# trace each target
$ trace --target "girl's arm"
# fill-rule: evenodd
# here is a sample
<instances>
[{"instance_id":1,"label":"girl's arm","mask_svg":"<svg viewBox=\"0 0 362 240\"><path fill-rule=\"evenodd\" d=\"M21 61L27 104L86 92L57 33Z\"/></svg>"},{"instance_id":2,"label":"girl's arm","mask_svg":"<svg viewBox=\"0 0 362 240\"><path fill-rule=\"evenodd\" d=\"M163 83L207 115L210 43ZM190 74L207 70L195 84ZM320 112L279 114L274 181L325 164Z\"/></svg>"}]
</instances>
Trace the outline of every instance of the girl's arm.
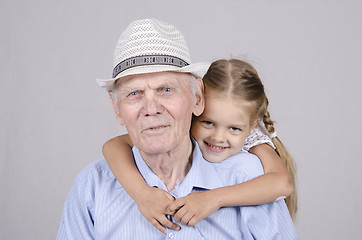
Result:
<instances>
[{"instance_id":1,"label":"girl's arm","mask_svg":"<svg viewBox=\"0 0 362 240\"><path fill-rule=\"evenodd\" d=\"M174 197L165 191L157 188L151 187L146 183L136 167L131 149L133 144L128 135L122 135L109 140L103 145L103 154L106 159L108 164L114 175L121 184L122 186L130 196L137 204L138 208L145 218L149 221L160 231L166 234L166 227L176 230L179 230L179 226L167 219L165 215L171 213L167 210L169 205L174 201Z\"/></svg>"},{"instance_id":2,"label":"girl's arm","mask_svg":"<svg viewBox=\"0 0 362 240\"><path fill-rule=\"evenodd\" d=\"M286 197L292 194L294 190L294 186L293 185L286 167L274 149L267 144L260 144L250 149L250 152L258 156L264 168L265 174L246 182L232 186L224 187L226 188L214 189L220 194L227 194L228 196L219 200L223 206L229 206L252 205L262 204L274 201L280 197Z\"/></svg>"},{"instance_id":3,"label":"girl's arm","mask_svg":"<svg viewBox=\"0 0 362 240\"><path fill-rule=\"evenodd\" d=\"M235 185L215 189L204 192L193 193L183 198L177 199L169 208L170 211L177 211L175 215L175 221L192 226L202 219L207 217L217 210L221 207L248 205L256 205L274 201L281 196L288 196L293 193L294 188L286 168L282 161L273 148L266 144L260 144L250 149L250 152L258 156L263 164L265 174L246 182Z\"/></svg>"}]
</instances>

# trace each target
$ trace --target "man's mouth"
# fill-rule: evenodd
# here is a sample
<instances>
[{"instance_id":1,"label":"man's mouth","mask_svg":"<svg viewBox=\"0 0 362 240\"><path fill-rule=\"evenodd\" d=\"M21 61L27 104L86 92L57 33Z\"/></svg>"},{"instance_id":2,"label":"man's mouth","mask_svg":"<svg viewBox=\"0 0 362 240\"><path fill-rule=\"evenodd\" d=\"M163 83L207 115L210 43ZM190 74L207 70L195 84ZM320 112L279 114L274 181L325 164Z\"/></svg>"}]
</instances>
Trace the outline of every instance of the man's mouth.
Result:
<instances>
[{"instance_id":1,"label":"man's mouth","mask_svg":"<svg viewBox=\"0 0 362 240\"><path fill-rule=\"evenodd\" d=\"M155 131L163 129L169 127L169 125L162 125L158 126L150 127L144 129L144 130L141 131L143 132L147 131L147 132L151 131Z\"/></svg>"}]
</instances>

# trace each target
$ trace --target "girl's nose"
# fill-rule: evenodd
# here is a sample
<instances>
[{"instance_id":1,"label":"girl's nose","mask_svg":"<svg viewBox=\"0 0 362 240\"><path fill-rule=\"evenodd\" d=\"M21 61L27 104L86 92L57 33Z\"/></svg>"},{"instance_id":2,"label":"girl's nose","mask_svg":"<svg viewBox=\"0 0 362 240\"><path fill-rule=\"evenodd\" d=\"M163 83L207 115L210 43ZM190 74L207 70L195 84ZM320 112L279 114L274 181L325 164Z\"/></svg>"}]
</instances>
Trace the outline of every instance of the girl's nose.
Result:
<instances>
[{"instance_id":1,"label":"girl's nose","mask_svg":"<svg viewBox=\"0 0 362 240\"><path fill-rule=\"evenodd\" d=\"M216 141L217 142L224 142L225 140L225 133L222 129L218 128L215 128L215 129L212 135L212 140Z\"/></svg>"}]
</instances>

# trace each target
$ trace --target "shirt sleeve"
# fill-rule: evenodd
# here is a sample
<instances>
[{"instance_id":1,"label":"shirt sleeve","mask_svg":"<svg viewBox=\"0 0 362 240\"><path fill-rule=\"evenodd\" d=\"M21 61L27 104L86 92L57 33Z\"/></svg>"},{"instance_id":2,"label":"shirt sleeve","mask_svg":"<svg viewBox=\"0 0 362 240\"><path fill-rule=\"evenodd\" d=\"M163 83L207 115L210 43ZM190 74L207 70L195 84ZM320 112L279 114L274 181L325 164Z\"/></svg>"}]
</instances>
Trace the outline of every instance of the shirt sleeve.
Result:
<instances>
[{"instance_id":1,"label":"shirt sleeve","mask_svg":"<svg viewBox=\"0 0 362 240\"><path fill-rule=\"evenodd\" d=\"M242 207L242 214L248 215L249 217L245 219L245 223L248 229L247 233L251 235L255 239L267 239L290 240L295 240L299 239L294 225L284 200L280 200L270 203L256 206Z\"/></svg>"},{"instance_id":2,"label":"shirt sleeve","mask_svg":"<svg viewBox=\"0 0 362 240\"><path fill-rule=\"evenodd\" d=\"M69 193L64 207L62 216L60 226L58 231L57 240L77 240L81 239L83 240L94 239L94 224L92 216L93 214L93 205L92 196L94 192L91 188L92 188L85 177L84 174L80 173L74 183Z\"/></svg>"},{"instance_id":3,"label":"shirt sleeve","mask_svg":"<svg viewBox=\"0 0 362 240\"><path fill-rule=\"evenodd\" d=\"M275 145L273 143L262 122L260 122L250 133L248 137L246 138L243 149L245 151L249 151L251 148L260 144L266 143L268 144L275 149Z\"/></svg>"},{"instance_id":4,"label":"shirt sleeve","mask_svg":"<svg viewBox=\"0 0 362 240\"><path fill-rule=\"evenodd\" d=\"M273 202L265 204L249 206L243 206L239 207L241 219L241 230L245 239L263 239L292 240L299 239L294 225L284 200L278 200ZM233 166L237 172L236 179L237 183L241 183L259 176L263 173L263 169L259 160L256 156L245 153L243 155L239 155L239 166Z\"/></svg>"}]
</instances>

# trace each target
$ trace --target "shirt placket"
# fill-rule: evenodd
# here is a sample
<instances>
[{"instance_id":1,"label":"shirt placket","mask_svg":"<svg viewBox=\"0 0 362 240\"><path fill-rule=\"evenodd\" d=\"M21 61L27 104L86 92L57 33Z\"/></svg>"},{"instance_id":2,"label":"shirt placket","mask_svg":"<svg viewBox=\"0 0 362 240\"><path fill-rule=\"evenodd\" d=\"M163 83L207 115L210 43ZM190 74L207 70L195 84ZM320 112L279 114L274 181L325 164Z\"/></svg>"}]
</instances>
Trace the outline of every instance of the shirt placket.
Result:
<instances>
[{"instance_id":1,"label":"shirt placket","mask_svg":"<svg viewBox=\"0 0 362 240\"><path fill-rule=\"evenodd\" d=\"M166 239L177 239L177 232L171 229L168 229L167 227L167 232L165 240Z\"/></svg>"}]
</instances>

